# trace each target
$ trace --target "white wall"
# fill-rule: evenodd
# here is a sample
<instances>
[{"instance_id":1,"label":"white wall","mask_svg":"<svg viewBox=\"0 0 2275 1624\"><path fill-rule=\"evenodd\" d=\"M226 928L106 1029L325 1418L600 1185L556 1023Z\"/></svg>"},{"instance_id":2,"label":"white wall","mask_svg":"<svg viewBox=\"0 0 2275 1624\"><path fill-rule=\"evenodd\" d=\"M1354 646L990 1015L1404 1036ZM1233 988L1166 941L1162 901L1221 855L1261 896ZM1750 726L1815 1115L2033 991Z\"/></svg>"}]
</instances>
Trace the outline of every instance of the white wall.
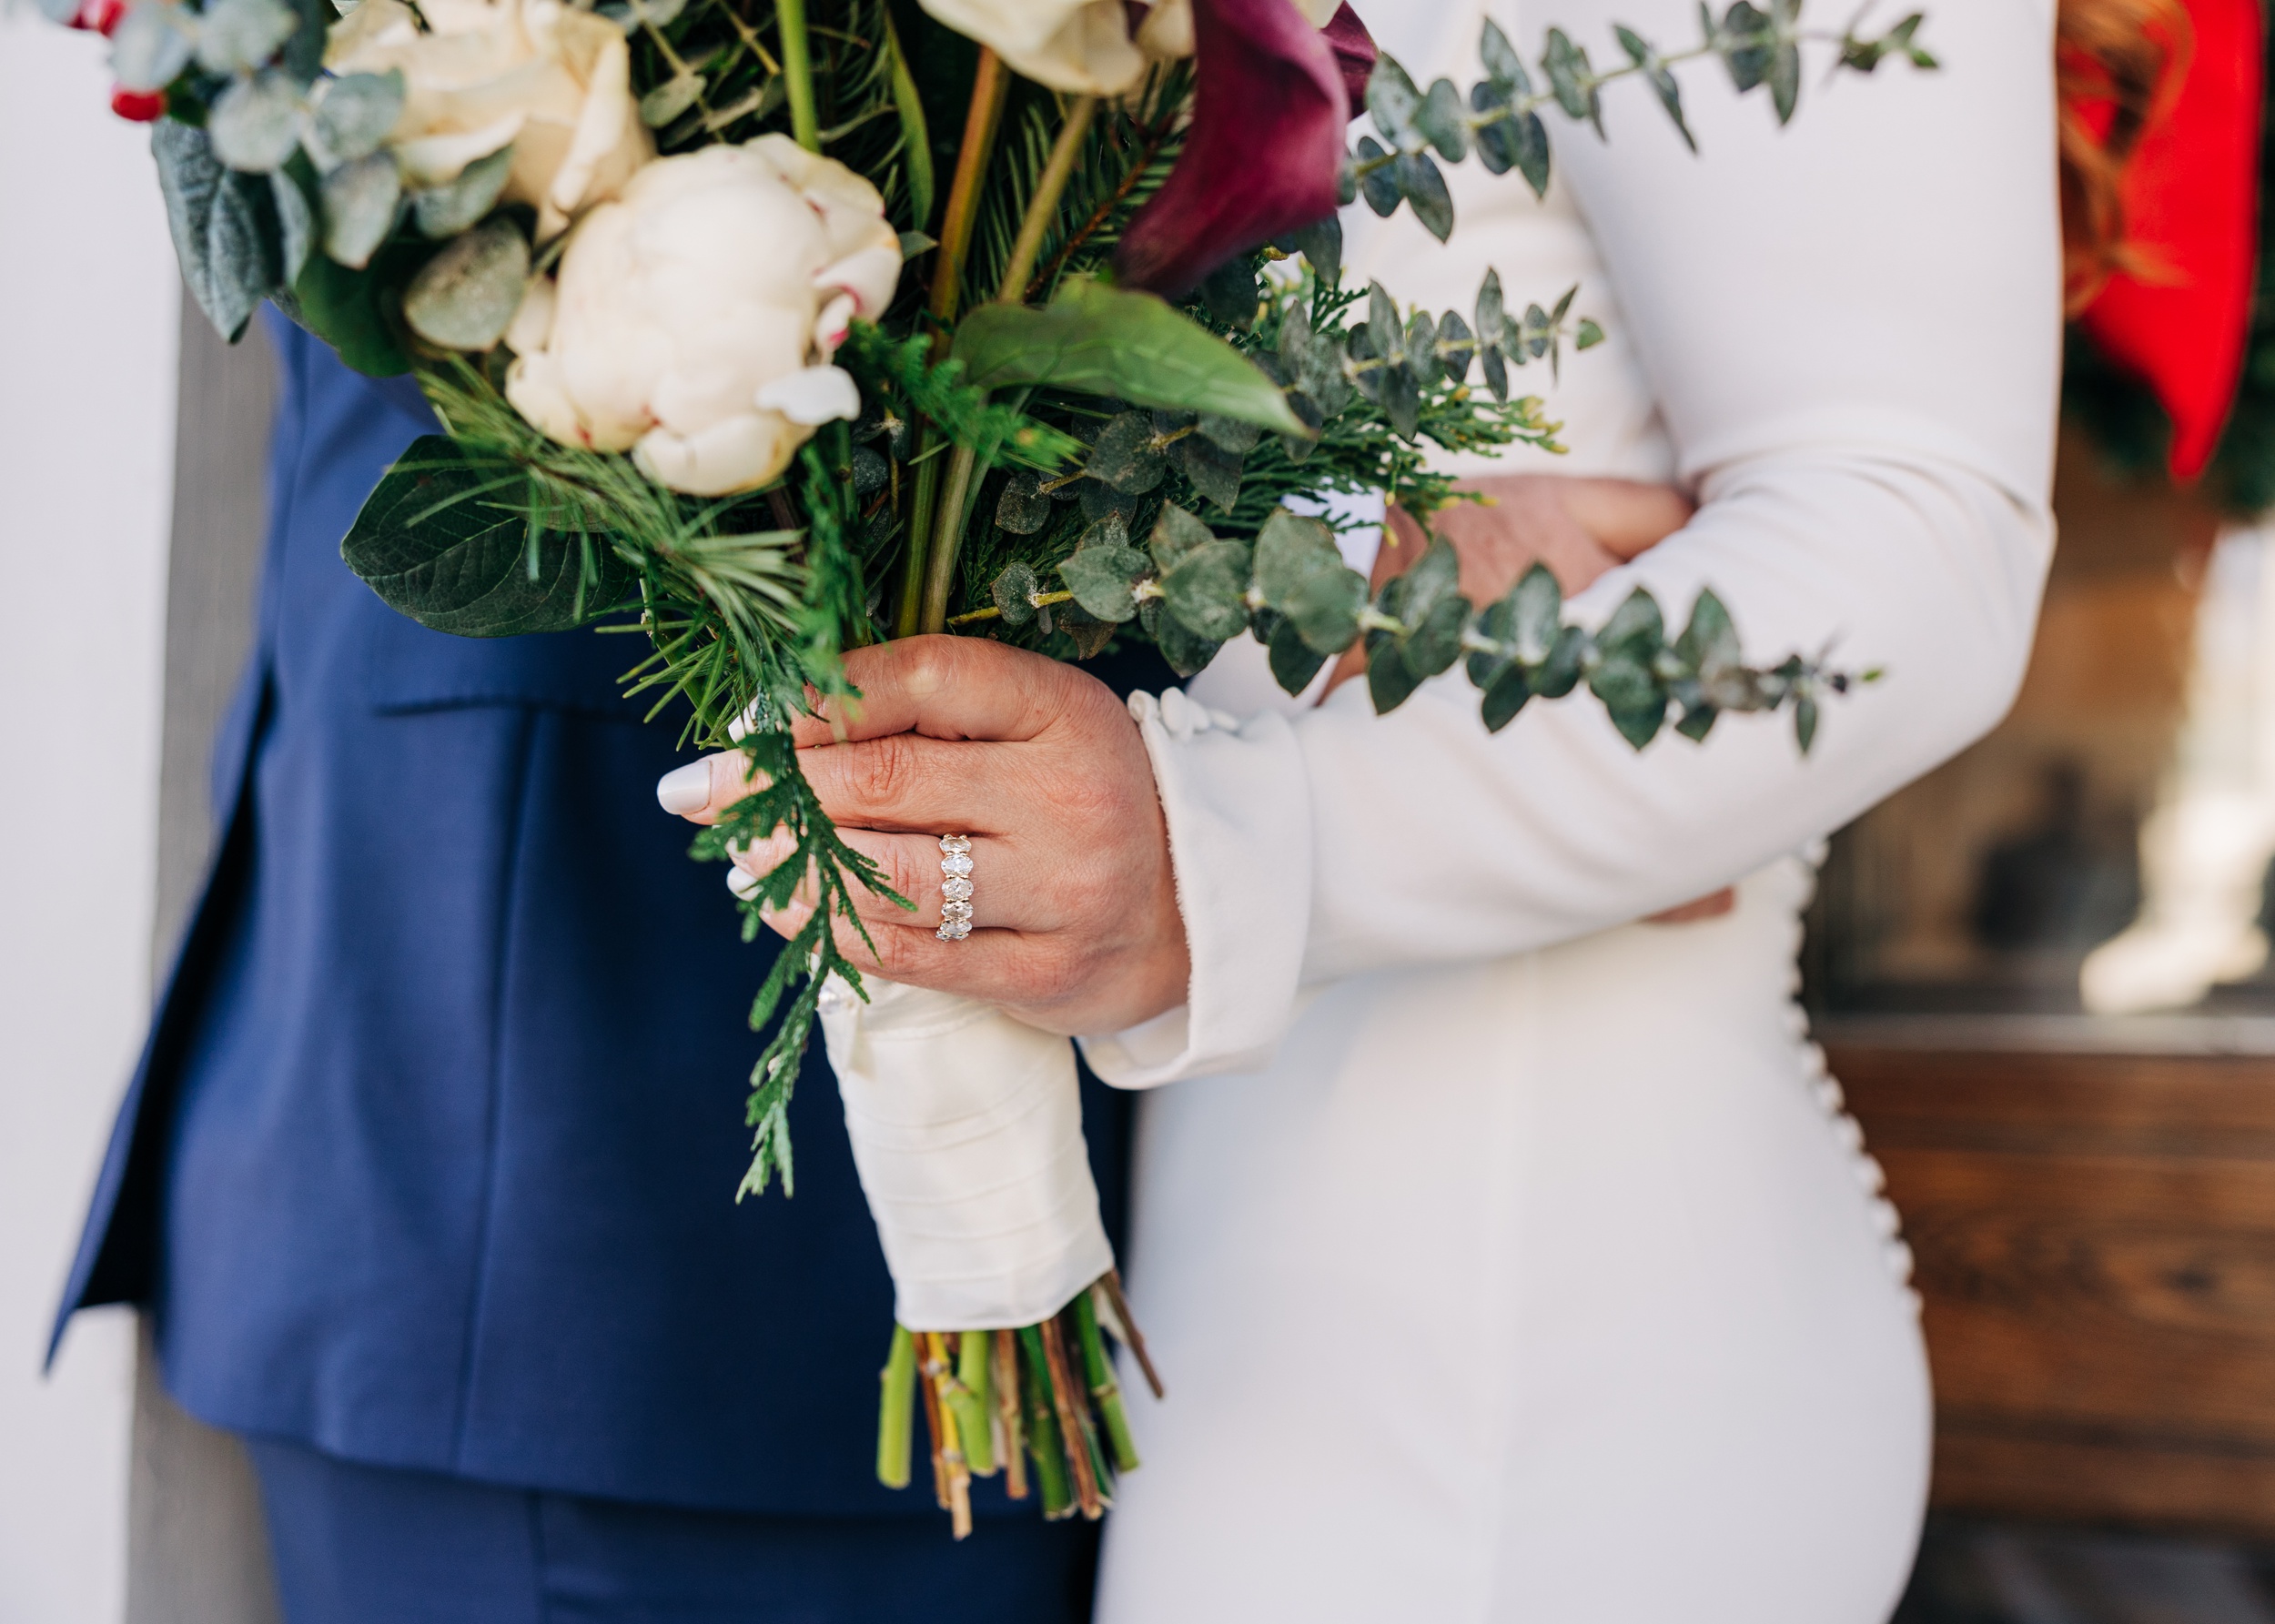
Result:
<instances>
[{"instance_id":1,"label":"white wall","mask_svg":"<svg viewBox=\"0 0 2275 1624\"><path fill-rule=\"evenodd\" d=\"M21 8L0 14L0 1624L116 1624L121 1612L132 1329L120 1310L81 1317L51 1379L38 1372L49 1317L115 1105L139 1043L147 1009L178 284L143 131L111 116L100 42L59 29Z\"/></svg>"}]
</instances>

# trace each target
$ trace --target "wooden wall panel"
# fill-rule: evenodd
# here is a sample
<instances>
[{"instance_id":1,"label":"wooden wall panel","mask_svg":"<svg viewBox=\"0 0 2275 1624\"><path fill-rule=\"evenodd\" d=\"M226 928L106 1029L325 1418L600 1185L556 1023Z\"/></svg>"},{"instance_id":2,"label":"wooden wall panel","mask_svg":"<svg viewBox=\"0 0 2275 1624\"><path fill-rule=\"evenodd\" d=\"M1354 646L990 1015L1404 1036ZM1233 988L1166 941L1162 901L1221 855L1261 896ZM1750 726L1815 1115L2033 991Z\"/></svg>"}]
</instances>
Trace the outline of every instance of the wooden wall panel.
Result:
<instances>
[{"instance_id":1,"label":"wooden wall panel","mask_svg":"<svg viewBox=\"0 0 2275 1624\"><path fill-rule=\"evenodd\" d=\"M1936 1504L1973 1512L2119 1521L2275 1537L2275 1057L1951 1053L1834 1046L1831 1060L1886 1176L1915 1254L1938 1404Z\"/></svg>"}]
</instances>

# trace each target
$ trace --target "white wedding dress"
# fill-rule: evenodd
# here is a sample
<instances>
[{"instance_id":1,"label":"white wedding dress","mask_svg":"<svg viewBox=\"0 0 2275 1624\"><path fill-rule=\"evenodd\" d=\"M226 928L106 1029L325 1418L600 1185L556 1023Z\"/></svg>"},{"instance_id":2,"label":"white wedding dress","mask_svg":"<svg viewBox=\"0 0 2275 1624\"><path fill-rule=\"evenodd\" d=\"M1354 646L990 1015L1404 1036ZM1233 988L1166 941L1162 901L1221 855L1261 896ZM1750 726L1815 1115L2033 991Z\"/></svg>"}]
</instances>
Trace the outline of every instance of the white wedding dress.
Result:
<instances>
[{"instance_id":1,"label":"white wedding dress","mask_svg":"<svg viewBox=\"0 0 2275 1624\"><path fill-rule=\"evenodd\" d=\"M1668 735L1636 756L1585 697L1533 708L1491 739L1458 672L1379 720L1354 682L1314 710L1274 703L1239 645L1183 699L1138 705L1161 786L1195 964L1190 1004L1134 1032L1085 1041L1093 1065L1144 1099L1127 1274L1169 1396L1135 1417L1145 1458L1107 1525L1101 1623L1880 1624L1905 1582L1925 1497L1930 1437L1928 1380L1896 1218L1792 999L1811 843L1990 726L2019 681L2052 536L2048 499L2059 319L2048 5L2035 0L1967 0L1933 10L1924 33L1947 68L1825 84L1815 58L1790 130L1704 62L1683 76L1702 156L1684 152L1640 82L1606 88L1608 146L1552 114L1562 183L1539 206L1516 178L1454 170L1461 227L1444 253L1409 219L1353 232L1352 267L1409 301L1466 310L1490 262L1518 308L1573 283L1612 339L1566 361L1551 402L1573 451L1557 465L1525 452L1502 466L1679 480L1701 499L1693 524L1579 600L1599 619L1639 581L1678 620L1704 582L1724 596L1755 658L1824 646L1886 680L1828 707L1814 755L1799 758L1786 719L1726 718L1702 747ZM1361 4L1370 28L1418 78L1475 78L1476 5ZM1544 0L1504 25L1531 59L1550 21L1603 54L1615 19L1674 47L1696 36L1688 0ZM1734 913L1680 927L1623 923L1743 877Z\"/></svg>"}]
</instances>

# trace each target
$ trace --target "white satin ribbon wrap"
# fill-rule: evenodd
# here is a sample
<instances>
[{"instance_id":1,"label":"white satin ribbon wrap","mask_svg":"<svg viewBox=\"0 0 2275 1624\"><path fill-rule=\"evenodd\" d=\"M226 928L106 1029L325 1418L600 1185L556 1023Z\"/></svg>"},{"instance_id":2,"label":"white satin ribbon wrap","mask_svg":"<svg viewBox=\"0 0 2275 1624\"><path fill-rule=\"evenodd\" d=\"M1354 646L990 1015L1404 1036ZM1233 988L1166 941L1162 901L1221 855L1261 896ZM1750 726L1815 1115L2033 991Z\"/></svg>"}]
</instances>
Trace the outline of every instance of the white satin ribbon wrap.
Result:
<instances>
[{"instance_id":1,"label":"white satin ribbon wrap","mask_svg":"<svg viewBox=\"0 0 2275 1624\"><path fill-rule=\"evenodd\" d=\"M948 1331L1032 1325L1052 1316L1114 1265L1083 1138L1074 1051L1070 1040L1026 1026L996 1009L961 997L868 977L866 1004L840 981L825 989L818 1016L839 1084L855 1162L895 1286L897 1321L911 1329Z\"/></svg>"}]
</instances>

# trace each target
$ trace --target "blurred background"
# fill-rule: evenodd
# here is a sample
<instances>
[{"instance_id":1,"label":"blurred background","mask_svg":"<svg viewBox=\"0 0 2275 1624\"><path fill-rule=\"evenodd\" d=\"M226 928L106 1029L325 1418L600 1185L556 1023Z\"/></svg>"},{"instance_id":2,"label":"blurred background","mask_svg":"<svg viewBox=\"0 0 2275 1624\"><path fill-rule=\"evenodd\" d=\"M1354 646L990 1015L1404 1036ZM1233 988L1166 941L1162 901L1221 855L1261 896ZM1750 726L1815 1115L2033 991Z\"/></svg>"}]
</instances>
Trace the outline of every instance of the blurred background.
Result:
<instances>
[{"instance_id":1,"label":"blurred background","mask_svg":"<svg viewBox=\"0 0 2275 1624\"><path fill-rule=\"evenodd\" d=\"M2182 190L2180 205L2140 200L2149 253L2095 295L2071 336L2057 498L2062 533L2031 671L2013 715L1984 742L1837 834L1824 868L1805 956L1814 1024L1906 1225L1938 1390L1935 1512L1900 1624L2275 1624L2275 327L2256 216ZM16 224L0 278L0 563L14 586L0 741L14 792L0 800L0 1624L257 1624L272 1614L240 1466L137 1382L134 1325L116 1310L80 1316L51 1376L40 1375L53 1301L151 994L153 953L167 948L206 855L204 754L247 633L269 386L258 338L228 350L183 310L142 129L111 117L100 41L0 9L0 217ZM2184 86L2245 112L2241 178L2256 196L2263 44L2255 0L2194 0L2195 49ZM2209 177L2188 111L2168 107L2173 133L2143 138L2143 166ZM2240 268L2230 298L2208 298L2221 254Z\"/></svg>"}]
</instances>

